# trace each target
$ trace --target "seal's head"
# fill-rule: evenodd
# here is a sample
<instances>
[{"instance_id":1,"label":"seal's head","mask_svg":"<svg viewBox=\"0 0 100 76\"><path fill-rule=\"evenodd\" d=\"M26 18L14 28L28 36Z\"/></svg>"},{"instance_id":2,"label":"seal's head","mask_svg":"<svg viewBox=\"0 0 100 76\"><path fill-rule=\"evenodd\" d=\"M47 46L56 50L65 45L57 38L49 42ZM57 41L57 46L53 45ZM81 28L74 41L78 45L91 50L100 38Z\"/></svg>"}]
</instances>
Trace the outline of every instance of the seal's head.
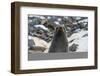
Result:
<instances>
[{"instance_id":1,"label":"seal's head","mask_svg":"<svg viewBox=\"0 0 100 76\"><path fill-rule=\"evenodd\" d=\"M56 30L56 32L63 32L63 27L57 27Z\"/></svg>"}]
</instances>

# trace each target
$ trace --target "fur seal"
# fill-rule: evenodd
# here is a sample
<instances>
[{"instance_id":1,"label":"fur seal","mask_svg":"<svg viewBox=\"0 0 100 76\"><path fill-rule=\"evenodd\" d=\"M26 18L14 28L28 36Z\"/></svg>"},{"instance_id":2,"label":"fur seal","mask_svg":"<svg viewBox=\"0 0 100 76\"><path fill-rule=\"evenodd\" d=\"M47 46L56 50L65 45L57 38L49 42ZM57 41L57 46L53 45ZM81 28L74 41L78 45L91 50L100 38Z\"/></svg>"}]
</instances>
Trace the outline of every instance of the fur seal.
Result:
<instances>
[{"instance_id":1,"label":"fur seal","mask_svg":"<svg viewBox=\"0 0 100 76\"><path fill-rule=\"evenodd\" d=\"M60 27L62 26L58 27L57 27L55 31L53 39L51 43L51 45L49 49L49 53L57 53L68 52L68 42L66 34L66 30L65 32L64 27Z\"/></svg>"}]
</instances>

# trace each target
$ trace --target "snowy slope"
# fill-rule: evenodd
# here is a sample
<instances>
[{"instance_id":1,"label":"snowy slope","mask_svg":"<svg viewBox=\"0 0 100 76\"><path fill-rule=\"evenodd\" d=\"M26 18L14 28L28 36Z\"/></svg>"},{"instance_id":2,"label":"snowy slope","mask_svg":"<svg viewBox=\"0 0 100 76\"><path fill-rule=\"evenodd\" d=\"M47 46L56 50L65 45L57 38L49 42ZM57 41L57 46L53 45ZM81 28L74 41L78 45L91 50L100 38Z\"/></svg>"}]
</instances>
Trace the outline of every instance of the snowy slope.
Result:
<instances>
[{"instance_id":1,"label":"snowy slope","mask_svg":"<svg viewBox=\"0 0 100 76\"><path fill-rule=\"evenodd\" d=\"M87 37L88 31L87 31L82 30L78 32L73 34L72 36L68 38L68 41L70 42L71 41L73 42L69 43L69 44L69 48L72 44L77 44L78 46L76 52L84 52L88 51L88 35ZM86 36L85 37L85 35L86 35Z\"/></svg>"}]
</instances>

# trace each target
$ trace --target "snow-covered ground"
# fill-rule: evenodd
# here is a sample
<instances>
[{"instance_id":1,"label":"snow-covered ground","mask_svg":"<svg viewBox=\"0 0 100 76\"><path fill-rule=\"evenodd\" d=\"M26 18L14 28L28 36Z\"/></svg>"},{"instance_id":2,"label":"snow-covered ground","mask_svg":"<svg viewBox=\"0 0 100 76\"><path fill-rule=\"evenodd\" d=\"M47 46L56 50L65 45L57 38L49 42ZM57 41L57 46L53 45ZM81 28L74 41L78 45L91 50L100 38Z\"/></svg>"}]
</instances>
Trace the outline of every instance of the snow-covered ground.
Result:
<instances>
[{"instance_id":1,"label":"snow-covered ground","mask_svg":"<svg viewBox=\"0 0 100 76\"><path fill-rule=\"evenodd\" d=\"M72 36L68 38L68 41L70 42L71 41L73 42L69 43L69 46L69 47L74 43L78 45L77 51L75 52L87 52L88 50L88 38L87 34L88 36L88 31L80 30L82 31L80 31L76 33L72 34Z\"/></svg>"}]
</instances>

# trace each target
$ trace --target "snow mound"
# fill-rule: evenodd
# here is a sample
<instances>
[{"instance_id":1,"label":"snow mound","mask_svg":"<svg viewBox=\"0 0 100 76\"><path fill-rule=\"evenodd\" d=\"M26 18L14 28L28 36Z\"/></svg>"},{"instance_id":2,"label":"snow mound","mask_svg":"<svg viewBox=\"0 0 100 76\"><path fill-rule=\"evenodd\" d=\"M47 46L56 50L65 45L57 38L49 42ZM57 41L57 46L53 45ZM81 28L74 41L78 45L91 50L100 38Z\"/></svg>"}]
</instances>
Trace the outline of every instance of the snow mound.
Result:
<instances>
[{"instance_id":1,"label":"snow mound","mask_svg":"<svg viewBox=\"0 0 100 76\"><path fill-rule=\"evenodd\" d=\"M60 25L58 21L53 22L57 25Z\"/></svg>"},{"instance_id":2,"label":"snow mound","mask_svg":"<svg viewBox=\"0 0 100 76\"><path fill-rule=\"evenodd\" d=\"M48 31L50 29L47 28L43 25L34 25L34 27L43 29L44 30Z\"/></svg>"},{"instance_id":3,"label":"snow mound","mask_svg":"<svg viewBox=\"0 0 100 76\"><path fill-rule=\"evenodd\" d=\"M69 47L74 44L77 44L78 46L77 50L75 51L78 52L84 52L88 51L88 36L82 37L87 34L88 34L88 31L81 30L80 32L76 33L75 33L70 37L68 39L69 42L71 41L73 42L69 43L69 45Z\"/></svg>"},{"instance_id":4,"label":"snow mound","mask_svg":"<svg viewBox=\"0 0 100 76\"><path fill-rule=\"evenodd\" d=\"M87 31L82 30L78 32L73 34L70 38L68 38L69 41L75 39L79 39L84 35L88 33L88 31Z\"/></svg>"}]
</instances>

